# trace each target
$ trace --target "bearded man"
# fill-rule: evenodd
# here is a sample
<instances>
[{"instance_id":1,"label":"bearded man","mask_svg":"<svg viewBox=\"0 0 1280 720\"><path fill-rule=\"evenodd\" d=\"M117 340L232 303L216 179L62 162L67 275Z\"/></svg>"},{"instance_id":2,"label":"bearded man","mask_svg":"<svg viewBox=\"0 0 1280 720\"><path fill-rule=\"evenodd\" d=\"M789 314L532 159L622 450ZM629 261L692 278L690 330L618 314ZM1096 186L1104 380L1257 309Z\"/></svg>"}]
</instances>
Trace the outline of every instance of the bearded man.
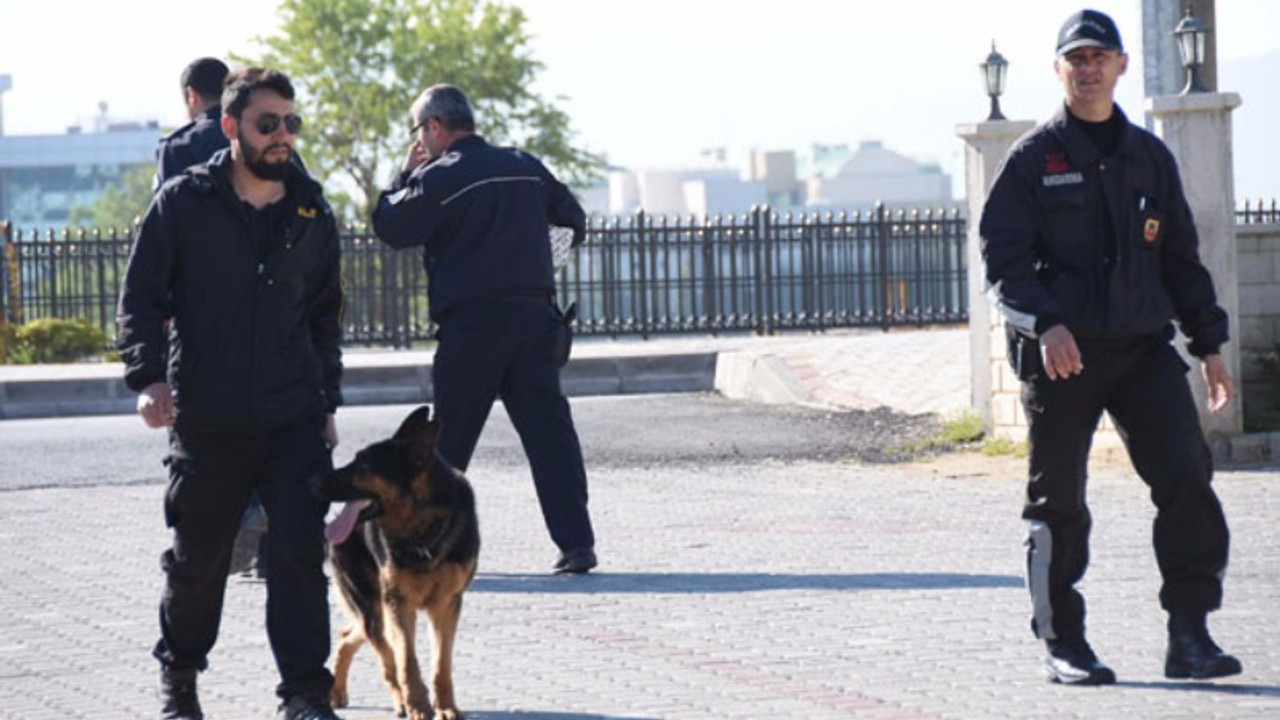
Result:
<instances>
[{"instance_id":1,"label":"bearded man","mask_svg":"<svg viewBox=\"0 0 1280 720\"><path fill-rule=\"evenodd\" d=\"M169 429L168 486L164 504L165 521L173 531L172 546L161 555L166 584L160 606L160 639L152 652L161 665L161 717L170 720L201 720L195 680L216 640L234 537L251 494L257 491L268 518L267 632L281 678L277 690L282 720L335 720L328 698L332 677L325 667L331 644L322 530L327 505L316 496L313 479L332 469L331 452L337 441L333 412L341 403L341 292L337 225L317 183L290 157L303 120L294 112L294 90L288 76L270 69L244 68L230 75L223 91L220 127L231 145L159 189L140 226L128 265L118 311L118 340L128 386L138 393L137 411L148 427Z\"/></svg>"}]
</instances>

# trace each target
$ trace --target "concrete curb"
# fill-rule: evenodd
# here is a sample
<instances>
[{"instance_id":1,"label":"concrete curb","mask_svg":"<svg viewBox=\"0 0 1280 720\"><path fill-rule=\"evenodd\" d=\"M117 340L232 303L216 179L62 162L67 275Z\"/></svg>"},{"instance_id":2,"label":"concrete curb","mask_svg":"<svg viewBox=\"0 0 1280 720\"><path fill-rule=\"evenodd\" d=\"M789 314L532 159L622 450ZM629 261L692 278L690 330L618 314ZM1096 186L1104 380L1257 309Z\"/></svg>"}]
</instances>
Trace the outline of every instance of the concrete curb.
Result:
<instances>
[{"instance_id":1,"label":"concrete curb","mask_svg":"<svg viewBox=\"0 0 1280 720\"><path fill-rule=\"evenodd\" d=\"M13 380L0 382L0 419L59 417L133 413L135 408L136 394L126 386L122 379L92 378L59 378L47 379Z\"/></svg>"},{"instance_id":2,"label":"concrete curb","mask_svg":"<svg viewBox=\"0 0 1280 720\"><path fill-rule=\"evenodd\" d=\"M743 350L741 340L721 343L678 346L646 343L613 345L582 343L561 374L562 389L570 397L656 393L717 392L728 398L776 404L794 404L846 410L867 410L883 403L902 410L905 406L879 393L879 402L863 395L871 393L858 382L872 382L866 371L825 378L821 370L830 362L841 363L839 359L815 357L774 344ZM123 367L118 363L41 366L6 366L0 369L0 420L127 414L135 412L135 394L122 382ZM343 389L348 406L431 402L433 395L430 351L367 353L357 350L347 353ZM1280 463L1280 431L1210 439L1214 460L1223 466L1253 466ZM902 383L877 371L875 382ZM1096 442L1097 449L1109 451L1118 449Z\"/></svg>"},{"instance_id":3,"label":"concrete curb","mask_svg":"<svg viewBox=\"0 0 1280 720\"><path fill-rule=\"evenodd\" d=\"M717 352L702 352L574 358L562 371L561 379L564 392L570 397L652 393L705 392L715 390ZM57 417L129 414L134 412L136 395L123 382L121 365L95 366L92 371L78 377L68 370L61 373L64 377L28 377L0 380L0 419L27 419ZM430 402L433 397L430 363L415 362L415 356L406 356L403 362L349 365L344 371L343 391L347 405L367 405Z\"/></svg>"},{"instance_id":4,"label":"concrete curb","mask_svg":"<svg viewBox=\"0 0 1280 720\"><path fill-rule=\"evenodd\" d=\"M770 355L744 351L731 351L718 354L713 388L726 397L734 399L745 399L774 404L812 404L816 402L813 392L791 370L784 359Z\"/></svg>"}]
</instances>

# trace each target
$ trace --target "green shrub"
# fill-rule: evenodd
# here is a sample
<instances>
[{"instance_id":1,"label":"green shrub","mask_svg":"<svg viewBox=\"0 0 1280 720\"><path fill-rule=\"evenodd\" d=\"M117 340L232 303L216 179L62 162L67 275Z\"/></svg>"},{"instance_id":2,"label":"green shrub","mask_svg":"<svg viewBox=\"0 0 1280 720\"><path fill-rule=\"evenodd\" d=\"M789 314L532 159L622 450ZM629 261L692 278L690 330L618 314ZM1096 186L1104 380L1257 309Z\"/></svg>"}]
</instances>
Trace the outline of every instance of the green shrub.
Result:
<instances>
[{"instance_id":1,"label":"green shrub","mask_svg":"<svg viewBox=\"0 0 1280 720\"><path fill-rule=\"evenodd\" d=\"M1008 439L987 436L981 418L975 413L966 411L944 421L936 433L923 441L911 445L904 449L916 452L947 452L966 449L975 450L985 456L1003 456L1026 457L1028 453L1027 442L1016 442Z\"/></svg>"},{"instance_id":2,"label":"green shrub","mask_svg":"<svg viewBox=\"0 0 1280 720\"><path fill-rule=\"evenodd\" d=\"M1264 384L1244 400L1244 428L1246 432L1270 432L1280 430L1280 344L1277 344L1274 351L1257 357L1257 364L1263 369Z\"/></svg>"},{"instance_id":3,"label":"green shrub","mask_svg":"<svg viewBox=\"0 0 1280 720\"><path fill-rule=\"evenodd\" d=\"M12 363L43 363L72 362L107 355L109 338L100 328L82 319L64 319L46 318L29 322L19 326L5 325L0 333L0 359Z\"/></svg>"},{"instance_id":4,"label":"green shrub","mask_svg":"<svg viewBox=\"0 0 1280 720\"><path fill-rule=\"evenodd\" d=\"M1005 438L990 438L983 443L979 450L982 455L991 457L996 456L1010 456L1018 458L1027 457L1029 450L1026 441L1018 442Z\"/></svg>"},{"instance_id":5,"label":"green shrub","mask_svg":"<svg viewBox=\"0 0 1280 720\"><path fill-rule=\"evenodd\" d=\"M945 420L934 434L896 449L911 453L924 453L929 454L952 451L975 444L985 436L982 420L973 412L965 412L959 415Z\"/></svg>"},{"instance_id":6,"label":"green shrub","mask_svg":"<svg viewBox=\"0 0 1280 720\"><path fill-rule=\"evenodd\" d=\"M975 412L965 412L944 422L938 434L933 440L935 444L949 446L973 443L982 439L985 433L982 420Z\"/></svg>"},{"instance_id":7,"label":"green shrub","mask_svg":"<svg viewBox=\"0 0 1280 720\"><path fill-rule=\"evenodd\" d=\"M18 326L6 323L0 320L0 364L17 362L15 356L18 350Z\"/></svg>"}]
</instances>

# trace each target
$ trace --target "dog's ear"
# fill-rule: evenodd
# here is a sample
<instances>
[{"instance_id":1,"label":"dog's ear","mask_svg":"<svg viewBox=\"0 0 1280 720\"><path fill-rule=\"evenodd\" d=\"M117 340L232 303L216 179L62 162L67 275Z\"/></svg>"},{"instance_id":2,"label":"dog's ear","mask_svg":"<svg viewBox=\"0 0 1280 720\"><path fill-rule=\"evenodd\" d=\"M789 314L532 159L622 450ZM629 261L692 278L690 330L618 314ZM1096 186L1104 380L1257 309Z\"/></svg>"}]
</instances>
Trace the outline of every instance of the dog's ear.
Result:
<instances>
[{"instance_id":1,"label":"dog's ear","mask_svg":"<svg viewBox=\"0 0 1280 720\"><path fill-rule=\"evenodd\" d=\"M437 444L440 426L440 422L432 420L425 423L419 430L418 434L409 440L410 454L414 467L418 469L424 469L432 463L435 457L435 449Z\"/></svg>"},{"instance_id":2,"label":"dog's ear","mask_svg":"<svg viewBox=\"0 0 1280 720\"><path fill-rule=\"evenodd\" d=\"M415 440L427 432L427 427L430 423L430 416L431 408L425 405L418 408L408 415L393 437L397 440Z\"/></svg>"},{"instance_id":3,"label":"dog's ear","mask_svg":"<svg viewBox=\"0 0 1280 720\"><path fill-rule=\"evenodd\" d=\"M416 468L425 468L433 461L441 424L437 420L428 420L429 412L429 407L423 406L413 412L404 422L396 434L395 439L408 445L411 461Z\"/></svg>"}]
</instances>

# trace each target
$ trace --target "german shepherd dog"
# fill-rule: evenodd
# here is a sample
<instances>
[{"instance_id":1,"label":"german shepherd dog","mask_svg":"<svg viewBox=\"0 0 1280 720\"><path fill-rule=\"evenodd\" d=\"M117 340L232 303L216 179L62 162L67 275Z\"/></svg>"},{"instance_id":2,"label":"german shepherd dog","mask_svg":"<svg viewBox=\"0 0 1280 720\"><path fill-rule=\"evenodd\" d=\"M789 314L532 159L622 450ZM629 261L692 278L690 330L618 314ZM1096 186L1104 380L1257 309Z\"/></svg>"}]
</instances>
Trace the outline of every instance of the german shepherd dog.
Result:
<instances>
[{"instance_id":1,"label":"german shepherd dog","mask_svg":"<svg viewBox=\"0 0 1280 720\"><path fill-rule=\"evenodd\" d=\"M444 462L435 450L440 424L431 419L427 405L410 414L392 438L372 444L358 452L352 462L323 478L320 494L327 500L349 502L347 509L328 527L329 559L335 581L351 623L339 632L333 671L332 706L348 706L347 677L354 654L366 640L377 653L397 715L420 720L450 720L462 718L454 698L451 657L464 593L476 573L480 542L473 490L462 474ZM418 608L426 611L432 630L432 668L429 695L415 654L415 630Z\"/></svg>"}]
</instances>

